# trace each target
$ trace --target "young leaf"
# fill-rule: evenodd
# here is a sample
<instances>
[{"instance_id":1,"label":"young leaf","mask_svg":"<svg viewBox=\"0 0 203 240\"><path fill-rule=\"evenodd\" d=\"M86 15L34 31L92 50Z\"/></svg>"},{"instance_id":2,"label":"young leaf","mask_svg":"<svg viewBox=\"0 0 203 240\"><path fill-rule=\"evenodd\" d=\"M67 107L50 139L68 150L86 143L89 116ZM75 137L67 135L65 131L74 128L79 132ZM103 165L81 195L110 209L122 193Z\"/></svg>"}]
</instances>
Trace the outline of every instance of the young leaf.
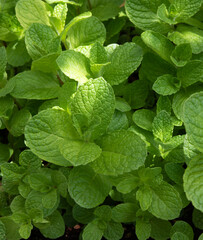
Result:
<instances>
[{"instance_id":1,"label":"young leaf","mask_svg":"<svg viewBox=\"0 0 203 240\"><path fill-rule=\"evenodd\" d=\"M177 45L183 44L184 43L188 43L190 44L192 49L192 53L197 54L202 52L203 50L203 31L195 27L190 26L186 25L178 25L175 32L169 33L169 39L172 41Z\"/></svg>"},{"instance_id":2,"label":"young leaf","mask_svg":"<svg viewBox=\"0 0 203 240\"><path fill-rule=\"evenodd\" d=\"M93 221L87 224L83 231L82 235L82 239L85 240L101 240L104 232L104 227L101 221L97 220L93 220Z\"/></svg>"},{"instance_id":3,"label":"young leaf","mask_svg":"<svg viewBox=\"0 0 203 240\"><path fill-rule=\"evenodd\" d=\"M112 87L102 78L98 78L96 79L92 79L78 89L72 101L71 112L72 112L73 120L78 120L75 123L79 124L80 129L85 138L89 139L88 140L97 138L103 134L106 130L112 118L114 112L115 102L115 98ZM77 116L81 116L81 118L77 118Z\"/></svg>"},{"instance_id":4,"label":"young leaf","mask_svg":"<svg viewBox=\"0 0 203 240\"><path fill-rule=\"evenodd\" d=\"M154 119L152 125L152 130L155 137L160 139L162 142L166 142L170 140L172 138L173 130L174 127L170 118L170 117L169 113L164 110L161 110Z\"/></svg>"},{"instance_id":5,"label":"young leaf","mask_svg":"<svg viewBox=\"0 0 203 240\"><path fill-rule=\"evenodd\" d=\"M157 79L154 83L152 87L153 90L159 94L164 96L171 95L179 91L181 84L180 80L175 77L171 76L173 75L166 74L159 77Z\"/></svg>"},{"instance_id":6,"label":"young leaf","mask_svg":"<svg viewBox=\"0 0 203 240\"><path fill-rule=\"evenodd\" d=\"M172 62L178 67L182 67L185 66L192 56L192 49L190 44L188 43L184 43L182 44L181 44L175 47L175 48L171 54L170 59L171 57Z\"/></svg>"}]
</instances>

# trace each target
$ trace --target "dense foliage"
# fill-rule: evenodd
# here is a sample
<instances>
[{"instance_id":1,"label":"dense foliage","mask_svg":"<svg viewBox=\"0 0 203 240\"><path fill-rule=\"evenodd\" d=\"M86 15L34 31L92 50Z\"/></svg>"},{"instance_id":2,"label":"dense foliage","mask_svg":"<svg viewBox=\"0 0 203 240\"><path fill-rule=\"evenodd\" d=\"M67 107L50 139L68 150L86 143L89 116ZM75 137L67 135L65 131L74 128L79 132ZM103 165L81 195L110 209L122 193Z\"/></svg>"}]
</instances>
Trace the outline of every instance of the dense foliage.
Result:
<instances>
[{"instance_id":1,"label":"dense foliage","mask_svg":"<svg viewBox=\"0 0 203 240\"><path fill-rule=\"evenodd\" d=\"M1 175L0 198L0 240L10 240L29 239L33 228L38 229L46 239L55 239L64 235L66 229L78 224L82 230L79 238L83 240L117 240L122 239L125 226L135 226L135 234L133 239L145 240L151 238L157 240L181 240L203 239L203 150L203 0L114 0L0 0L0 161Z\"/></svg>"}]
</instances>

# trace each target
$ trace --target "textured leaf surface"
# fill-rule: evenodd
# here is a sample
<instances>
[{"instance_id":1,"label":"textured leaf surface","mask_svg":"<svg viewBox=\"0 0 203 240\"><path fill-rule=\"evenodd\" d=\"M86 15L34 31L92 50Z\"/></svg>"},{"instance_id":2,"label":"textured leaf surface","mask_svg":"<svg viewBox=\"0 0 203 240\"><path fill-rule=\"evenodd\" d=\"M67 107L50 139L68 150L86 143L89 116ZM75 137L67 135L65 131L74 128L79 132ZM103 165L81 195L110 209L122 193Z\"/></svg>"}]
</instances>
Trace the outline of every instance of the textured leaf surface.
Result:
<instances>
[{"instance_id":1,"label":"textured leaf surface","mask_svg":"<svg viewBox=\"0 0 203 240\"><path fill-rule=\"evenodd\" d=\"M77 167L72 170L69 176L68 187L69 192L71 196L75 201L76 203L82 207L87 208L92 208L97 206L103 202L107 196L110 190L110 184L106 182L104 178L97 174L89 167Z\"/></svg>"},{"instance_id":2,"label":"textured leaf surface","mask_svg":"<svg viewBox=\"0 0 203 240\"><path fill-rule=\"evenodd\" d=\"M174 47L173 45L166 37L159 33L152 31L148 30L141 34L141 37L145 44L154 51L162 58L170 63L171 62L170 57L171 54L174 49Z\"/></svg>"},{"instance_id":3,"label":"textured leaf surface","mask_svg":"<svg viewBox=\"0 0 203 240\"><path fill-rule=\"evenodd\" d=\"M58 57L56 62L63 73L70 78L75 80L79 82L80 83L84 83L90 78L92 73L91 72L90 70L89 59L86 58L85 55L82 54L78 52L71 50L66 50L68 51L63 51L61 55Z\"/></svg>"},{"instance_id":4,"label":"textured leaf surface","mask_svg":"<svg viewBox=\"0 0 203 240\"><path fill-rule=\"evenodd\" d=\"M46 9L45 3L43 1L39 0L19 0L16 6L16 15L21 25L26 29L28 29L31 24L34 23L41 23L47 25L49 25L49 20L48 15Z\"/></svg>"},{"instance_id":5,"label":"textured leaf surface","mask_svg":"<svg viewBox=\"0 0 203 240\"><path fill-rule=\"evenodd\" d=\"M161 111L160 111L154 119L152 125L153 129L152 130L155 137L160 139L161 141L166 142L172 137L173 131L173 125L171 120L170 117L169 113L163 110Z\"/></svg>"},{"instance_id":6,"label":"textured leaf surface","mask_svg":"<svg viewBox=\"0 0 203 240\"><path fill-rule=\"evenodd\" d=\"M202 142L203 136L203 124L202 126L203 118L203 92L199 92L192 95L191 96L185 103L184 108L184 117L183 115L187 136L188 134L189 139L199 151L203 152L203 140Z\"/></svg>"},{"instance_id":7,"label":"textured leaf surface","mask_svg":"<svg viewBox=\"0 0 203 240\"><path fill-rule=\"evenodd\" d=\"M61 49L60 42L60 40L56 33L50 27L43 24L37 23L33 23L30 28L26 31L25 40L27 50L32 59L35 60L45 55L52 53L60 53Z\"/></svg>"},{"instance_id":8,"label":"textured leaf surface","mask_svg":"<svg viewBox=\"0 0 203 240\"><path fill-rule=\"evenodd\" d=\"M26 143L34 153L38 156L43 159L59 165L66 166L71 165L61 154L59 150L59 145L62 139L78 139L79 137L76 131L73 127L70 119L67 113L61 110L53 109L49 109L41 112L33 117L29 122L26 127L25 132Z\"/></svg>"},{"instance_id":9,"label":"textured leaf surface","mask_svg":"<svg viewBox=\"0 0 203 240\"><path fill-rule=\"evenodd\" d=\"M67 36L66 42L67 41L70 47L71 50L80 46L86 46L96 42L103 44L105 40L106 34L106 30L102 22L99 21L96 17L92 16L92 17L85 18L77 22L68 29Z\"/></svg>"},{"instance_id":10,"label":"textured leaf surface","mask_svg":"<svg viewBox=\"0 0 203 240\"><path fill-rule=\"evenodd\" d=\"M187 198L193 203L194 207L200 210L201 211L203 211L203 155L201 154L191 160L184 174L183 178L183 182L184 190L186 193Z\"/></svg>"},{"instance_id":11,"label":"textured leaf surface","mask_svg":"<svg viewBox=\"0 0 203 240\"><path fill-rule=\"evenodd\" d=\"M50 99L55 98L58 96L58 92L60 88L56 78L55 76L36 71L26 71L18 74L8 81L11 82L14 86L14 87L11 93L12 96L17 98L26 99Z\"/></svg>"},{"instance_id":12,"label":"textured leaf surface","mask_svg":"<svg viewBox=\"0 0 203 240\"><path fill-rule=\"evenodd\" d=\"M132 132L128 131L120 130L122 131L117 131L109 134L103 137L100 144L99 144L103 151L98 159L93 162L91 166L93 167L95 171L101 174L108 175L115 175L115 176L137 169L144 164L146 156L146 146L143 140L138 136Z\"/></svg>"},{"instance_id":13,"label":"textured leaf surface","mask_svg":"<svg viewBox=\"0 0 203 240\"><path fill-rule=\"evenodd\" d=\"M152 87L152 89L158 93L159 94L164 96L169 95L171 95L175 93L180 90L181 84L180 80L175 77L171 76L173 75L166 74L159 77L157 79L154 83Z\"/></svg>"},{"instance_id":14,"label":"textured leaf surface","mask_svg":"<svg viewBox=\"0 0 203 240\"><path fill-rule=\"evenodd\" d=\"M156 31L162 33L168 32L170 28L169 25L161 21L158 17L156 13L159 6L164 2L167 6L169 1L165 0L127 0L126 3L125 7L126 9L127 15L132 22L139 28L143 30L151 30Z\"/></svg>"},{"instance_id":15,"label":"textured leaf surface","mask_svg":"<svg viewBox=\"0 0 203 240\"><path fill-rule=\"evenodd\" d=\"M74 117L76 117L81 130L85 138L90 139L94 139L102 135L106 130L111 120L114 113L115 105L115 99L113 90L111 86L102 78L94 79L89 81L85 84L79 88L74 97L72 102L71 111ZM76 116L82 117L81 119Z\"/></svg>"},{"instance_id":16,"label":"textured leaf surface","mask_svg":"<svg viewBox=\"0 0 203 240\"><path fill-rule=\"evenodd\" d=\"M148 210L155 216L159 218L164 220L168 220L173 219L178 217L182 208L182 202L178 192L169 184L165 182L160 185L154 186L152 188L152 201L151 205Z\"/></svg>"},{"instance_id":17,"label":"textured leaf surface","mask_svg":"<svg viewBox=\"0 0 203 240\"><path fill-rule=\"evenodd\" d=\"M113 52L109 60L112 63L107 65L102 69L102 75L106 81L107 80L111 85L117 85L121 83L127 79L138 67L140 64L142 60L143 55L142 50L139 46L134 43L125 43L125 44L118 47Z\"/></svg>"}]
</instances>

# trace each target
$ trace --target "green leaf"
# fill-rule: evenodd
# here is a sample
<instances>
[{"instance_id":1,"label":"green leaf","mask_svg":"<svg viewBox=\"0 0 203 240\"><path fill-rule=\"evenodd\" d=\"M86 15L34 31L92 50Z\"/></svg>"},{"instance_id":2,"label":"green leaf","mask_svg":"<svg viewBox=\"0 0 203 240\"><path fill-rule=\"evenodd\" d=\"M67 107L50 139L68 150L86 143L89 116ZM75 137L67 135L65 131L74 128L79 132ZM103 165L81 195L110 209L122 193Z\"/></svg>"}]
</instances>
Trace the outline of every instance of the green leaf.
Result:
<instances>
[{"instance_id":1,"label":"green leaf","mask_svg":"<svg viewBox=\"0 0 203 240\"><path fill-rule=\"evenodd\" d=\"M24 150L19 156L19 163L20 165L25 167L28 168L34 169L38 169L40 168L42 164L42 160L39 158L29 150Z\"/></svg>"},{"instance_id":2,"label":"green leaf","mask_svg":"<svg viewBox=\"0 0 203 240\"><path fill-rule=\"evenodd\" d=\"M170 220L179 217L180 213L182 209L182 202L178 192L169 184L165 182L162 183L162 184L155 186L152 187L152 201L150 206L148 210L155 216L161 219L166 220Z\"/></svg>"},{"instance_id":3,"label":"green leaf","mask_svg":"<svg viewBox=\"0 0 203 240\"><path fill-rule=\"evenodd\" d=\"M8 129L9 131L12 135L17 137L22 135L23 133L24 135L24 130L26 125L31 118L31 113L26 109L24 108L18 111L14 111L14 112L8 122Z\"/></svg>"},{"instance_id":4,"label":"green leaf","mask_svg":"<svg viewBox=\"0 0 203 240\"><path fill-rule=\"evenodd\" d=\"M12 96L16 98L27 99L49 99L56 98L58 95L59 87L59 83L57 83L57 80L55 76L36 71L24 71L14 76L9 82L11 82L15 85L11 93Z\"/></svg>"},{"instance_id":5,"label":"green leaf","mask_svg":"<svg viewBox=\"0 0 203 240\"><path fill-rule=\"evenodd\" d=\"M19 195L15 197L12 201L10 205L11 211L14 213L20 212L24 212L25 210L25 206L24 208L25 204L25 199L21 196Z\"/></svg>"},{"instance_id":6,"label":"green leaf","mask_svg":"<svg viewBox=\"0 0 203 240\"><path fill-rule=\"evenodd\" d=\"M39 23L47 25L49 25L49 21L48 14L46 10L46 6L44 2L40 0L19 0L17 4L15 9L16 11L16 15L18 19L18 20L23 27L23 28L28 29L32 23Z\"/></svg>"},{"instance_id":7,"label":"green leaf","mask_svg":"<svg viewBox=\"0 0 203 240\"><path fill-rule=\"evenodd\" d=\"M35 190L43 193L44 191L45 193L48 192L51 188L52 183L51 181L49 172L46 173L45 171L42 171L46 169L40 169L38 173L33 173L28 176L28 183L29 183L31 188Z\"/></svg>"},{"instance_id":8,"label":"green leaf","mask_svg":"<svg viewBox=\"0 0 203 240\"><path fill-rule=\"evenodd\" d=\"M116 106L115 106L117 110L119 110L121 112L127 112L131 110L131 108L129 104L127 103L125 99L117 97L116 100Z\"/></svg>"},{"instance_id":9,"label":"green leaf","mask_svg":"<svg viewBox=\"0 0 203 240\"><path fill-rule=\"evenodd\" d=\"M7 55L8 63L13 66L16 67L22 66L30 60L30 56L28 54L27 50L25 46L25 42L23 38L22 40L15 42L11 42L8 46L6 50L7 50Z\"/></svg>"},{"instance_id":10,"label":"green leaf","mask_svg":"<svg viewBox=\"0 0 203 240\"><path fill-rule=\"evenodd\" d=\"M126 176L126 178L124 180L120 181L118 185L116 187L118 191L124 194L130 193L133 190L138 187L140 183L139 178L131 175L130 176Z\"/></svg>"},{"instance_id":11,"label":"green leaf","mask_svg":"<svg viewBox=\"0 0 203 240\"><path fill-rule=\"evenodd\" d=\"M192 50L191 45L187 43L182 43L184 44L181 44L175 47L175 48L171 54L170 59L171 57L172 62L178 67L182 67L185 66L192 56Z\"/></svg>"},{"instance_id":12,"label":"green leaf","mask_svg":"<svg viewBox=\"0 0 203 240\"><path fill-rule=\"evenodd\" d=\"M133 115L133 120L136 125L146 130L151 131L152 131L152 123L154 119L155 115L156 114L152 111L147 109L142 109L135 111Z\"/></svg>"},{"instance_id":13,"label":"green leaf","mask_svg":"<svg viewBox=\"0 0 203 240\"><path fill-rule=\"evenodd\" d=\"M19 232L21 237L25 239L28 239L29 238L31 234L31 229L32 231L33 227L31 223L27 223L29 224L24 224L20 226Z\"/></svg>"},{"instance_id":14,"label":"green leaf","mask_svg":"<svg viewBox=\"0 0 203 240\"><path fill-rule=\"evenodd\" d=\"M8 161L13 153L13 150L6 144L4 144L0 143L0 165L3 163Z\"/></svg>"},{"instance_id":15,"label":"green leaf","mask_svg":"<svg viewBox=\"0 0 203 240\"><path fill-rule=\"evenodd\" d=\"M201 154L196 157L192 159L189 163L188 167L187 167L183 176L183 182L184 190L188 199L188 200L192 201L192 203L195 207L201 211L203 211L203 200L202 196L203 192L203 186L202 182L203 176L202 172L203 166L203 155Z\"/></svg>"},{"instance_id":16,"label":"green leaf","mask_svg":"<svg viewBox=\"0 0 203 240\"><path fill-rule=\"evenodd\" d=\"M39 191L32 190L28 195L25 202L25 208L27 213L31 216L32 216L34 211L35 214L34 215L36 215L35 211L36 212L38 213L39 211L42 212L44 217L50 216L58 207L59 203L59 199L58 197L57 202L53 208L46 208L46 207L42 205L42 198L43 198L45 194L43 193L37 192Z\"/></svg>"},{"instance_id":17,"label":"green leaf","mask_svg":"<svg viewBox=\"0 0 203 240\"><path fill-rule=\"evenodd\" d=\"M51 28L51 27L38 23L33 23L26 32L25 37L25 42L27 50L32 59L35 60L39 59L39 58L52 53L57 53L59 54L61 52L60 39L57 35Z\"/></svg>"},{"instance_id":18,"label":"green leaf","mask_svg":"<svg viewBox=\"0 0 203 240\"><path fill-rule=\"evenodd\" d=\"M5 240L6 238L6 230L5 226L1 220L0 223L0 240Z\"/></svg>"},{"instance_id":19,"label":"green leaf","mask_svg":"<svg viewBox=\"0 0 203 240\"><path fill-rule=\"evenodd\" d=\"M103 236L108 240L118 240L122 239L124 232L124 230L121 223L116 223L112 221L110 221L109 223L108 221L107 227L104 232Z\"/></svg>"},{"instance_id":20,"label":"green leaf","mask_svg":"<svg viewBox=\"0 0 203 240\"><path fill-rule=\"evenodd\" d=\"M105 179L105 178L95 173L90 167L81 166L75 168L71 170L69 177L68 185L68 189L71 196L75 201L76 203L82 207L87 208L92 208L97 206L103 202L107 196L111 188L109 184Z\"/></svg>"},{"instance_id":21,"label":"green leaf","mask_svg":"<svg viewBox=\"0 0 203 240\"><path fill-rule=\"evenodd\" d=\"M4 75L6 69L7 61L7 57L6 48L4 47L0 47L0 88L3 87L3 83L2 85L3 81Z\"/></svg>"},{"instance_id":22,"label":"green leaf","mask_svg":"<svg viewBox=\"0 0 203 240\"><path fill-rule=\"evenodd\" d=\"M152 30L157 32L164 33L168 32L170 30L170 26L159 19L159 18L156 13L159 6L164 3L165 5L169 5L167 0L127 0L125 6L126 11L128 18L132 21L135 26L143 30Z\"/></svg>"},{"instance_id":23,"label":"green leaf","mask_svg":"<svg viewBox=\"0 0 203 240\"><path fill-rule=\"evenodd\" d=\"M117 47L116 48L111 55L110 59L109 60L111 63L103 67L102 71L102 75L106 81L110 83L112 85L117 85L125 81L139 66L142 60L143 56L142 50L139 46L134 43L126 43L123 45L121 45Z\"/></svg>"},{"instance_id":24,"label":"green leaf","mask_svg":"<svg viewBox=\"0 0 203 240\"><path fill-rule=\"evenodd\" d=\"M119 12L120 10L119 6L121 1L116 0L112 0L110 3L108 0L104 0L102 1L92 1L91 6L91 10L92 14L98 18L102 21L105 21L116 16Z\"/></svg>"},{"instance_id":25,"label":"green leaf","mask_svg":"<svg viewBox=\"0 0 203 240\"><path fill-rule=\"evenodd\" d=\"M177 93L174 95L172 105L173 110L177 118L183 121L184 115L184 105L187 99L193 94L198 92L203 91L203 87L201 85L197 84L198 85L194 85L187 87L189 88L182 89Z\"/></svg>"},{"instance_id":26,"label":"green leaf","mask_svg":"<svg viewBox=\"0 0 203 240\"><path fill-rule=\"evenodd\" d=\"M194 208L192 216L192 220L195 227L199 229L203 230L203 212L200 211Z\"/></svg>"},{"instance_id":27,"label":"green leaf","mask_svg":"<svg viewBox=\"0 0 203 240\"><path fill-rule=\"evenodd\" d=\"M150 237L151 231L151 224L142 220L143 219L136 219L136 223L135 228L136 236L137 236L139 240L146 240Z\"/></svg>"},{"instance_id":28,"label":"green leaf","mask_svg":"<svg viewBox=\"0 0 203 240\"><path fill-rule=\"evenodd\" d=\"M103 64L107 62L107 53L105 49L101 44L102 43L97 42L91 47L90 52L90 59L91 63L98 64Z\"/></svg>"},{"instance_id":29,"label":"green leaf","mask_svg":"<svg viewBox=\"0 0 203 240\"><path fill-rule=\"evenodd\" d=\"M171 62L170 56L173 50L174 50L174 46L166 37L159 33L152 31L148 30L141 34L141 37L145 44L154 51L162 58L166 61Z\"/></svg>"},{"instance_id":30,"label":"green leaf","mask_svg":"<svg viewBox=\"0 0 203 240\"><path fill-rule=\"evenodd\" d=\"M49 222L48 226L44 228L41 228L40 231L43 235L43 236L47 238L54 239L58 238L64 235L65 229L65 224L63 218L59 212L57 211L56 211L50 215L47 219Z\"/></svg>"},{"instance_id":31,"label":"green leaf","mask_svg":"<svg viewBox=\"0 0 203 240\"><path fill-rule=\"evenodd\" d=\"M99 144L103 151L100 157L91 164L95 171L101 174L107 175L111 175L115 176L138 169L141 166L143 166L146 158L146 146L143 140L138 136L132 132L123 130L119 130L121 131L116 131L105 136L101 140Z\"/></svg>"},{"instance_id":32,"label":"green leaf","mask_svg":"<svg viewBox=\"0 0 203 240\"><path fill-rule=\"evenodd\" d=\"M172 138L173 130L174 127L170 118L170 117L169 113L164 110L161 110L154 119L152 125L153 129L152 130L155 137L160 139L162 142L166 142L170 140Z\"/></svg>"},{"instance_id":33,"label":"green leaf","mask_svg":"<svg viewBox=\"0 0 203 240\"><path fill-rule=\"evenodd\" d=\"M171 223L168 221L164 221L160 219L153 218L151 221L151 237L157 240L166 240L170 238Z\"/></svg>"},{"instance_id":34,"label":"green leaf","mask_svg":"<svg viewBox=\"0 0 203 240\"><path fill-rule=\"evenodd\" d=\"M203 31L195 27L190 26L186 25L178 25L175 32L169 33L169 39L172 41L177 45L183 44L184 43L188 43L190 44L192 49L192 53L197 54L202 52L203 50Z\"/></svg>"},{"instance_id":35,"label":"green leaf","mask_svg":"<svg viewBox=\"0 0 203 240\"><path fill-rule=\"evenodd\" d=\"M193 240L194 235L192 227L186 222L182 221L177 221L172 227L170 232L171 238L173 240L185 239L188 240Z\"/></svg>"},{"instance_id":36,"label":"green leaf","mask_svg":"<svg viewBox=\"0 0 203 240\"><path fill-rule=\"evenodd\" d=\"M180 1L178 0L174 0L172 1L173 7L177 12L173 12L173 17L177 18L177 20L181 21L182 19L186 19L193 16L194 14L198 12L201 6L202 2L198 0L184 0Z\"/></svg>"},{"instance_id":37,"label":"green leaf","mask_svg":"<svg viewBox=\"0 0 203 240\"><path fill-rule=\"evenodd\" d=\"M183 67L178 69L177 74L178 80L179 78L183 87L187 87L199 81L202 82L203 82L203 61L197 60L193 60L188 63Z\"/></svg>"},{"instance_id":38,"label":"green leaf","mask_svg":"<svg viewBox=\"0 0 203 240\"><path fill-rule=\"evenodd\" d=\"M94 209L89 209L80 207L79 205L75 204L73 207L72 213L75 220L83 224L87 224L92 221L95 217L93 213L94 211Z\"/></svg>"},{"instance_id":39,"label":"green leaf","mask_svg":"<svg viewBox=\"0 0 203 240\"><path fill-rule=\"evenodd\" d=\"M9 13L1 13L0 16L0 40L8 42L17 40L20 36L22 34L22 30L23 30L20 24L16 18L16 16L8 14Z\"/></svg>"},{"instance_id":40,"label":"green leaf","mask_svg":"<svg viewBox=\"0 0 203 240\"><path fill-rule=\"evenodd\" d=\"M187 135L188 135L189 140L199 151L203 152L203 141L202 143L203 131L202 125L203 117L203 92L199 92L192 95L185 101L184 108L184 115L183 117Z\"/></svg>"},{"instance_id":41,"label":"green leaf","mask_svg":"<svg viewBox=\"0 0 203 240\"><path fill-rule=\"evenodd\" d=\"M107 132L113 132L117 130L121 130L124 129L126 130L129 126L129 122L126 114L116 110L114 113L113 117L107 129Z\"/></svg>"},{"instance_id":42,"label":"green leaf","mask_svg":"<svg viewBox=\"0 0 203 240\"><path fill-rule=\"evenodd\" d=\"M114 111L115 102L115 98L113 90L111 86L102 78L98 78L96 79L92 79L78 89L72 101L71 111L73 116L73 121L75 124L79 124L80 130L84 136L85 139L94 139L102 135L106 130L112 118ZM83 118L76 118L80 116Z\"/></svg>"},{"instance_id":43,"label":"green leaf","mask_svg":"<svg viewBox=\"0 0 203 240\"><path fill-rule=\"evenodd\" d=\"M94 143L77 140L61 140L61 142L59 144L59 148L62 155L74 166L85 165L93 161L99 157L102 151L100 147Z\"/></svg>"},{"instance_id":44,"label":"green leaf","mask_svg":"<svg viewBox=\"0 0 203 240\"><path fill-rule=\"evenodd\" d=\"M169 114L171 114L172 107L171 105L171 101L169 97L167 96L159 96L159 98L157 102L156 111L158 115L161 111L165 111ZM172 116L171 119L172 123L173 122L172 120Z\"/></svg>"},{"instance_id":45,"label":"green leaf","mask_svg":"<svg viewBox=\"0 0 203 240\"><path fill-rule=\"evenodd\" d=\"M159 77L157 79L154 83L152 87L153 90L159 94L164 96L169 95L171 95L179 91L181 84L180 80L175 77L171 76L173 75L166 74Z\"/></svg>"},{"instance_id":46,"label":"green leaf","mask_svg":"<svg viewBox=\"0 0 203 240\"><path fill-rule=\"evenodd\" d=\"M178 184L182 184L183 180L182 181L184 170L184 169L180 164L174 163L166 163L164 167L164 169L169 178L173 181Z\"/></svg>"},{"instance_id":47,"label":"green leaf","mask_svg":"<svg viewBox=\"0 0 203 240\"><path fill-rule=\"evenodd\" d=\"M152 202L152 189L151 191L150 187L144 186L142 187L140 187L137 192L136 195L136 197L140 204L141 209L144 211L146 211L150 206Z\"/></svg>"},{"instance_id":48,"label":"green leaf","mask_svg":"<svg viewBox=\"0 0 203 240\"><path fill-rule=\"evenodd\" d=\"M127 223L130 222L134 222L136 219L136 212L138 209L138 208L137 204L131 203L123 203L119 204L112 209L112 219L116 222L120 223L121 222Z\"/></svg>"},{"instance_id":49,"label":"green leaf","mask_svg":"<svg viewBox=\"0 0 203 240\"><path fill-rule=\"evenodd\" d=\"M199 236L198 240L203 240L203 233Z\"/></svg>"},{"instance_id":50,"label":"green leaf","mask_svg":"<svg viewBox=\"0 0 203 240\"><path fill-rule=\"evenodd\" d=\"M124 90L124 99L128 102L132 109L138 109L144 107L146 103L146 101L149 91L148 83L145 81L141 80L137 80L132 83L127 85L125 89Z\"/></svg>"},{"instance_id":51,"label":"green leaf","mask_svg":"<svg viewBox=\"0 0 203 240\"><path fill-rule=\"evenodd\" d=\"M52 190L45 194L42 199L42 205L47 208L51 209L56 205L57 201L57 191L56 189L52 189Z\"/></svg>"},{"instance_id":52,"label":"green leaf","mask_svg":"<svg viewBox=\"0 0 203 240\"><path fill-rule=\"evenodd\" d=\"M4 225L5 227L6 233L6 239L10 240L20 240L21 238L19 234L19 225L14 222L10 216L8 217L1 217L1 221ZM1 240L4 240L5 238L3 239Z\"/></svg>"},{"instance_id":53,"label":"green leaf","mask_svg":"<svg viewBox=\"0 0 203 240\"><path fill-rule=\"evenodd\" d=\"M82 54L73 50L66 50L68 51L63 51L61 55L58 57L56 61L60 69L64 74L70 78L75 80L82 84L88 81L89 77L90 79L92 75L90 68L89 59L85 57L86 56Z\"/></svg>"},{"instance_id":54,"label":"green leaf","mask_svg":"<svg viewBox=\"0 0 203 240\"><path fill-rule=\"evenodd\" d=\"M109 222L111 219L112 212L111 211L111 207L107 205L103 205L98 207L94 210L94 215L102 220Z\"/></svg>"},{"instance_id":55,"label":"green leaf","mask_svg":"<svg viewBox=\"0 0 203 240\"><path fill-rule=\"evenodd\" d=\"M64 111L60 109L47 109L34 116L28 123L25 129L26 145L30 147L31 151L39 157L49 162L59 165L65 166L69 166L70 164L61 154L59 150L59 144L62 142L60 141L65 139L74 140L78 140L79 136L73 126L68 114Z\"/></svg>"},{"instance_id":56,"label":"green leaf","mask_svg":"<svg viewBox=\"0 0 203 240\"><path fill-rule=\"evenodd\" d=\"M0 98L0 117L2 117L6 119L8 119L10 116L12 112L14 105L14 101L11 97L7 96L5 97Z\"/></svg>"},{"instance_id":57,"label":"green leaf","mask_svg":"<svg viewBox=\"0 0 203 240\"><path fill-rule=\"evenodd\" d=\"M103 44L106 38L106 30L102 22L97 18L93 16L90 17L81 19L79 20L81 21L77 21L68 29L67 33L66 44L68 44L69 48L72 49L76 48L80 46L85 46L90 45L96 42Z\"/></svg>"},{"instance_id":58,"label":"green leaf","mask_svg":"<svg viewBox=\"0 0 203 240\"><path fill-rule=\"evenodd\" d=\"M83 231L82 235L82 239L85 240L101 240L103 235L104 229L102 228L104 228L102 223L99 222L101 221L95 220L87 224Z\"/></svg>"}]
</instances>

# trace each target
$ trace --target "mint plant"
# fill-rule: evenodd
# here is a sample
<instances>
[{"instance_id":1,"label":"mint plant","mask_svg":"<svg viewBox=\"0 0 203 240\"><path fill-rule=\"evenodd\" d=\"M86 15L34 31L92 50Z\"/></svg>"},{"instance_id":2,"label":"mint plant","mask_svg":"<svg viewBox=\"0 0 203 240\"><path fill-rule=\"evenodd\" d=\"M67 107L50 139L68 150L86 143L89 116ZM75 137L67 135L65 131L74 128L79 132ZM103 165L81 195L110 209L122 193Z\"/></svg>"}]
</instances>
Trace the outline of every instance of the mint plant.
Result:
<instances>
[{"instance_id":1,"label":"mint plant","mask_svg":"<svg viewBox=\"0 0 203 240\"><path fill-rule=\"evenodd\" d=\"M191 240L195 239L202 240L203 220L203 10L203 0L61 0L0 0L0 175L0 240L32 239L36 229L45 239L58 239L75 226L81 228L77 239L86 240L116 240L125 239L126 228L130 226L132 239L176 240L180 239Z\"/></svg>"}]
</instances>

